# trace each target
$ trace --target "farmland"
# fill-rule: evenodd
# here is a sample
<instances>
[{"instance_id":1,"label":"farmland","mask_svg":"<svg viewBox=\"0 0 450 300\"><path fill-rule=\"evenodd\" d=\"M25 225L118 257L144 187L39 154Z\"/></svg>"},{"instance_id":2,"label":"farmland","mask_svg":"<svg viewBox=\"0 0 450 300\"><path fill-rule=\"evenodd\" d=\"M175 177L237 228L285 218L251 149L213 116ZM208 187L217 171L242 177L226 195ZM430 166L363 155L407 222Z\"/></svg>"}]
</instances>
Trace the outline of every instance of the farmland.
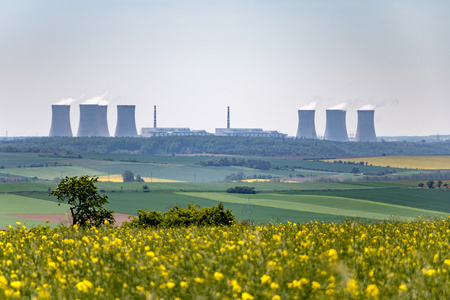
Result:
<instances>
[{"instance_id":1,"label":"farmland","mask_svg":"<svg viewBox=\"0 0 450 300\"><path fill-rule=\"evenodd\" d=\"M0 182L0 201L4 207L8 208L1 213L0 226L4 228L15 221L19 221L29 226L42 224L43 222L10 216L25 213L21 211L20 206L11 206L12 203L21 203L39 214L47 213L63 215L68 211L68 207L58 206L48 195L49 190L56 188L58 177L82 175L99 176L104 182L98 182L98 189L109 196L108 208L122 214L135 214L138 209L156 210L164 212L174 205L185 207L188 203L196 203L202 206L213 206L222 201L228 209L232 209L238 220L249 219L257 223L282 222L307 222L312 220L331 221L339 222L348 218L361 218L367 220L382 220L394 218L409 220L422 216L444 216L450 212L447 189L430 190L417 188L418 181L406 182L320 182L320 179L330 177L351 180L364 177L350 173L355 166L368 173L387 172L396 175L414 172L409 169L378 167L368 165L335 163L312 160L277 158L263 158L271 167L268 171L234 165L215 167L198 165L202 162L223 159L219 156L167 156L85 153L68 157L52 154L16 153L0 153L0 178L21 178L30 182ZM279 180L267 180L243 182L223 182L227 174L240 172L249 175L273 176ZM249 196L224 193L227 189L236 186L252 186L259 193ZM120 173L126 170L130 170L144 178L145 182L122 183ZM59 211L47 210L48 205L55 205ZM144 192L144 186L149 188Z\"/></svg>"},{"instance_id":2,"label":"farmland","mask_svg":"<svg viewBox=\"0 0 450 300\"><path fill-rule=\"evenodd\" d=\"M441 169L450 169L450 155L435 155L433 156L389 156L367 157L363 157L348 159L340 159L341 161L350 162L360 162L358 161L366 162L370 165L384 167L390 166L396 168L421 169ZM336 161L334 160L324 160L330 162Z\"/></svg>"}]
</instances>

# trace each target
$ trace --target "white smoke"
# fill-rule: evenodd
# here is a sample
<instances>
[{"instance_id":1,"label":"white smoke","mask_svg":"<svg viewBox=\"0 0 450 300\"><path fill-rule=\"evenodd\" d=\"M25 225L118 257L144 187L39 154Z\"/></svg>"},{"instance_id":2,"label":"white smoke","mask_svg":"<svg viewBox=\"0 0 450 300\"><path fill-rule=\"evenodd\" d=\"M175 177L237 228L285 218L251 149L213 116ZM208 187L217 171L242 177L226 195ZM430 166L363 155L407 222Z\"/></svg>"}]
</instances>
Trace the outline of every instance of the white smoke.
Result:
<instances>
[{"instance_id":1,"label":"white smoke","mask_svg":"<svg viewBox=\"0 0 450 300\"><path fill-rule=\"evenodd\" d=\"M315 109L317 105L317 101L314 101L310 103L301 107L300 110L315 110Z\"/></svg>"},{"instance_id":2,"label":"white smoke","mask_svg":"<svg viewBox=\"0 0 450 300\"><path fill-rule=\"evenodd\" d=\"M108 93L106 92L102 95L96 96L88 99L84 102L81 104L94 104L103 105L107 105L110 103L104 98L106 97Z\"/></svg>"},{"instance_id":3,"label":"white smoke","mask_svg":"<svg viewBox=\"0 0 450 300\"><path fill-rule=\"evenodd\" d=\"M358 110L375 110L375 108L376 106L372 104L368 104L363 106Z\"/></svg>"},{"instance_id":4,"label":"white smoke","mask_svg":"<svg viewBox=\"0 0 450 300\"><path fill-rule=\"evenodd\" d=\"M53 105L70 105L76 101L75 99L71 98L64 98L62 99Z\"/></svg>"},{"instance_id":5,"label":"white smoke","mask_svg":"<svg viewBox=\"0 0 450 300\"><path fill-rule=\"evenodd\" d=\"M343 102L343 103L338 104L327 109L332 110L345 110L347 108L348 104L347 102Z\"/></svg>"}]
</instances>

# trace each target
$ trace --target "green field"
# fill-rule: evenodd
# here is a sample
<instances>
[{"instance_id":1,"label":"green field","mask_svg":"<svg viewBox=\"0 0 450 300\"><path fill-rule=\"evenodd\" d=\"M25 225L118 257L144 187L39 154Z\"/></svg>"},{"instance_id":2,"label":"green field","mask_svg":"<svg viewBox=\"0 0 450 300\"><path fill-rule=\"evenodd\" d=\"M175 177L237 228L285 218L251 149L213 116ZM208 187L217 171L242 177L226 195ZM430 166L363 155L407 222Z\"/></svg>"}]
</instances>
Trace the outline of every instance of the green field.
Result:
<instances>
[{"instance_id":1,"label":"green field","mask_svg":"<svg viewBox=\"0 0 450 300\"><path fill-rule=\"evenodd\" d=\"M299 183L277 182L223 182L224 177L232 173L243 172L247 175L269 175L283 177L296 176L319 177L339 174L343 177L353 177L348 173L338 173L356 165L339 164L295 159L262 158L278 168L265 171L236 166L218 167L204 167L196 164L204 160L219 159L219 156L167 156L85 153L79 156L75 155L69 158L51 154L0 153L0 177L20 177L28 179L38 176L37 182L0 182L0 227L4 227L13 221L8 214L22 214L31 211L37 214L52 213L56 211L63 214L68 211L68 206L59 206L48 196L48 192L58 185L52 180L61 176L119 174L128 169L145 177L179 180L184 182L135 182L131 183L99 182L97 186L101 192L109 196L108 208L120 213L135 214L138 209L156 210L165 212L174 205L183 206L193 202L202 206L212 206L222 202L236 215L238 220L250 219L258 223L279 222L305 222L313 220L339 221L346 218L381 219L397 218L410 220L419 216L443 216L450 213L450 191L443 189L417 189L418 181L400 182L306 182ZM254 186L258 194L249 196L224 193L227 189L236 186ZM372 172L378 171L379 167L357 166ZM143 193L143 185L149 186L150 193ZM39 224L29 221L19 220L28 224Z\"/></svg>"},{"instance_id":2,"label":"green field","mask_svg":"<svg viewBox=\"0 0 450 300\"><path fill-rule=\"evenodd\" d=\"M249 184L225 183L99 183L98 188L109 196L108 208L120 213L135 214L138 209L156 210L164 212L175 205L184 207L189 203L195 203L206 208L223 202L226 208L232 210L238 220L250 219L258 223L281 222L307 222L312 220L341 221L347 218L358 218L375 220L384 219L404 219L409 220L419 217L441 217L450 214L450 191L443 189L418 189L416 182L384 183L287 183L262 182ZM68 206L58 206L55 199L48 196L48 188L56 188L56 183L0 183L0 203L2 208L0 228L16 222L6 214L37 213L68 213ZM254 186L258 193L254 195L230 194L224 192L229 188L238 185ZM149 186L150 192L145 193L141 190L144 184ZM31 221L20 220L30 225Z\"/></svg>"}]
</instances>

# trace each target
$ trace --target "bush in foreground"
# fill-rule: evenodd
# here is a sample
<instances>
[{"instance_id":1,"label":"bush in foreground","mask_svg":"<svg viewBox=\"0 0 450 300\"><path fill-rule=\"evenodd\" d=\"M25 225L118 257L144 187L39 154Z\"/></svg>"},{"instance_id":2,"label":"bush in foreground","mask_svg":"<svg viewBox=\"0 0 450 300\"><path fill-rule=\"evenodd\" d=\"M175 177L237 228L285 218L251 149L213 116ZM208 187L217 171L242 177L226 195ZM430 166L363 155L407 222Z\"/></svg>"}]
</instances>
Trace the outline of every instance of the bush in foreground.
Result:
<instances>
[{"instance_id":1,"label":"bush in foreground","mask_svg":"<svg viewBox=\"0 0 450 300\"><path fill-rule=\"evenodd\" d=\"M225 226L235 224L235 217L229 209L225 210L224 205L220 202L217 206L200 208L200 205L188 204L187 208L183 208L176 206L172 207L169 211L163 214L156 211L138 210L138 216L132 219L130 223L125 223L125 226L138 227L154 227L161 226L159 227L201 226Z\"/></svg>"}]
</instances>

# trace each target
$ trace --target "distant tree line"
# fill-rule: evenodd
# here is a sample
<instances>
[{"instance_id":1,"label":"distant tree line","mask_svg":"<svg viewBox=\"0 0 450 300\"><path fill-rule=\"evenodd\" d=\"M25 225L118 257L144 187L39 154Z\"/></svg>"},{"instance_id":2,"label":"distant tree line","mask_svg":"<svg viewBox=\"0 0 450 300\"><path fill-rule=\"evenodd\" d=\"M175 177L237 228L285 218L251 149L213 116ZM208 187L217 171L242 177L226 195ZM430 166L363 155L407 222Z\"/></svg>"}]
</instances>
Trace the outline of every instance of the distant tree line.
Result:
<instances>
[{"instance_id":1,"label":"distant tree line","mask_svg":"<svg viewBox=\"0 0 450 300\"><path fill-rule=\"evenodd\" d=\"M267 170L271 169L271 164L270 162L265 160L249 159L244 159L230 158L232 159L224 158L220 158L222 159L208 160L199 162L198 164L202 166L212 166L216 167L233 166L240 166L244 167L257 169L262 170Z\"/></svg>"},{"instance_id":2,"label":"distant tree line","mask_svg":"<svg viewBox=\"0 0 450 300\"><path fill-rule=\"evenodd\" d=\"M401 155L425 155L450 154L450 143L444 142L439 143L403 142L381 142L373 143L339 142L320 140L294 139L278 139L235 137L198 136L177 137L132 138L32 138L17 140L0 141L0 152L40 153L44 155L51 153L56 157L81 158L81 154L86 152L107 153L129 153L159 155L182 154L202 153L252 156L279 157L339 157L362 156Z\"/></svg>"}]
</instances>

